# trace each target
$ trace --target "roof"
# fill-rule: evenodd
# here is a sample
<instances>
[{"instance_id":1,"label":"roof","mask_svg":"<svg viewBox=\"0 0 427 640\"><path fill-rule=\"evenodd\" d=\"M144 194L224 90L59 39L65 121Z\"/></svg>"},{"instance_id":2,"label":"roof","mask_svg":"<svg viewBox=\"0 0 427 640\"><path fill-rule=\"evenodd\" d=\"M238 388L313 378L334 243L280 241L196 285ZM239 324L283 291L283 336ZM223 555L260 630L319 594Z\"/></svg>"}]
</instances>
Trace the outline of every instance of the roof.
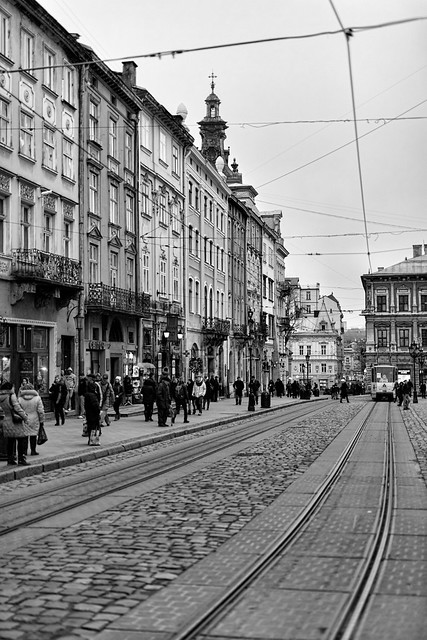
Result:
<instances>
[{"instance_id":1,"label":"roof","mask_svg":"<svg viewBox=\"0 0 427 640\"><path fill-rule=\"evenodd\" d=\"M389 267L383 268L372 274L365 274L362 278L371 277L380 277L386 275L420 275L422 274L427 275L427 255L423 255L408 259L407 259Z\"/></svg>"}]
</instances>

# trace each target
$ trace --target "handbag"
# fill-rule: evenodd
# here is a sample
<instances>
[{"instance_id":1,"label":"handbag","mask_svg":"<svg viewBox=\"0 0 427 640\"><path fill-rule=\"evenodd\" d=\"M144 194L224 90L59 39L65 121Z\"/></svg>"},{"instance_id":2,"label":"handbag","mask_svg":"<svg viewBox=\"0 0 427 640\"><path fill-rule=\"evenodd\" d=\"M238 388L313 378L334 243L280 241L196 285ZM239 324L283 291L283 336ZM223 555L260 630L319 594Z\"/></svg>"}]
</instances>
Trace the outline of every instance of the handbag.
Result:
<instances>
[{"instance_id":1,"label":"handbag","mask_svg":"<svg viewBox=\"0 0 427 640\"><path fill-rule=\"evenodd\" d=\"M9 398L9 404L11 412L12 422L15 424L22 424L24 421L22 417L18 414L16 412L13 406L10 395Z\"/></svg>"},{"instance_id":2,"label":"handbag","mask_svg":"<svg viewBox=\"0 0 427 640\"><path fill-rule=\"evenodd\" d=\"M40 445L44 444L48 439L46 432L43 425L40 425L37 437L37 444Z\"/></svg>"},{"instance_id":3,"label":"handbag","mask_svg":"<svg viewBox=\"0 0 427 640\"><path fill-rule=\"evenodd\" d=\"M84 422L83 425L82 433L82 437L88 437L88 431L87 422Z\"/></svg>"},{"instance_id":4,"label":"handbag","mask_svg":"<svg viewBox=\"0 0 427 640\"><path fill-rule=\"evenodd\" d=\"M100 429L98 426L96 429L92 429L90 434L90 438L89 445L92 446L100 446Z\"/></svg>"}]
</instances>

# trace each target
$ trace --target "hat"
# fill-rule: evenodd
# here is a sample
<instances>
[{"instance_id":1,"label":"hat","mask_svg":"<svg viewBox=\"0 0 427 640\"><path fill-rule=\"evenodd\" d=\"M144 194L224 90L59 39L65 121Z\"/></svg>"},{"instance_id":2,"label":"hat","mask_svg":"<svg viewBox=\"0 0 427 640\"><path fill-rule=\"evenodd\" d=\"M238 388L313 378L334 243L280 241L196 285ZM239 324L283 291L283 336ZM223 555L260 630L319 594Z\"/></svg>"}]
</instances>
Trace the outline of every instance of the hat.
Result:
<instances>
[{"instance_id":1,"label":"hat","mask_svg":"<svg viewBox=\"0 0 427 640\"><path fill-rule=\"evenodd\" d=\"M102 377L104 379L108 379L108 374L103 374Z\"/></svg>"},{"instance_id":2,"label":"hat","mask_svg":"<svg viewBox=\"0 0 427 640\"><path fill-rule=\"evenodd\" d=\"M120 376L116 376L115 379L115 381L121 381L121 377Z\"/></svg>"},{"instance_id":3,"label":"hat","mask_svg":"<svg viewBox=\"0 0 427 640\"><path fill-rule=\"evenodd\" d=\"M162 371L162 374L165 375L169 375L169 369L168 367L164 367Z\"/></svg>"},{"instance_id":4,"label":"hat","mask_svg":"<svg viewBox=\"0 0 427 640\"><path fill-rule=\"evenodd\" d=\"M70 368L67 368L66 372L71 372L72 373L73 372L72 368L68 367Z\"/></svg>"}]
</instances>

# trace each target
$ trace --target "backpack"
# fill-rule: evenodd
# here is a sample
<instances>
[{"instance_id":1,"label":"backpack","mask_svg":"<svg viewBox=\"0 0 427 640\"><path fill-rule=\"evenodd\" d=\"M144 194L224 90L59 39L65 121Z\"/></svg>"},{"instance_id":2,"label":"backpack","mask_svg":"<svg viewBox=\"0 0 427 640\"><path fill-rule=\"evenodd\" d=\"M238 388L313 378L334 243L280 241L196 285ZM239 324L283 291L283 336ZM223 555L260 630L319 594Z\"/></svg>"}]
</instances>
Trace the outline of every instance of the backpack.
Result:
<instances>
[{"instance_id":1,"label":"backpack","mask_svg":"<svg viewBox=\"0 0 427 640\"><path fill-rule=\"evenodd\" d=\"M184 386L182 383L178 383L175 389L175 393L176 397L182 398L184 395Z\"/></svg>"}]
</instances>

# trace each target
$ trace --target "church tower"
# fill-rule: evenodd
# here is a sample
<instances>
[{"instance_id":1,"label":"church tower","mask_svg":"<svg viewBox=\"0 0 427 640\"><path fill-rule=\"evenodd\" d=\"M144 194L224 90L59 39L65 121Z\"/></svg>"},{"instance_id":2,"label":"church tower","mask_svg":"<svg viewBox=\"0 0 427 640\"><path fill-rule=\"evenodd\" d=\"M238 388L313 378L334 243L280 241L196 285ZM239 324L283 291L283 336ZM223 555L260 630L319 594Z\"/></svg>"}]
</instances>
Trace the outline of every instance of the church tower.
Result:
<instances>
[{"instance_id":1,"label":"church tower","mask_svg":"<svg viewBox=\"0 0 427 640\"><path fill-rule=\"evenodd\" d=\"M201 151L207 160L214 164L219 156L222 157L226 166L228 165L229 150L224 150L224 141L226 138L225 130L228 128L226 123L221 117L219 111L220 101L218 97L214 92L215 86L214 80L216 77L212 72L211 77L211 94L205 99L206 107L206 116L198 124L200 128L200 133L202 140L202 144Z\"/></svg>"}]
</instances>

